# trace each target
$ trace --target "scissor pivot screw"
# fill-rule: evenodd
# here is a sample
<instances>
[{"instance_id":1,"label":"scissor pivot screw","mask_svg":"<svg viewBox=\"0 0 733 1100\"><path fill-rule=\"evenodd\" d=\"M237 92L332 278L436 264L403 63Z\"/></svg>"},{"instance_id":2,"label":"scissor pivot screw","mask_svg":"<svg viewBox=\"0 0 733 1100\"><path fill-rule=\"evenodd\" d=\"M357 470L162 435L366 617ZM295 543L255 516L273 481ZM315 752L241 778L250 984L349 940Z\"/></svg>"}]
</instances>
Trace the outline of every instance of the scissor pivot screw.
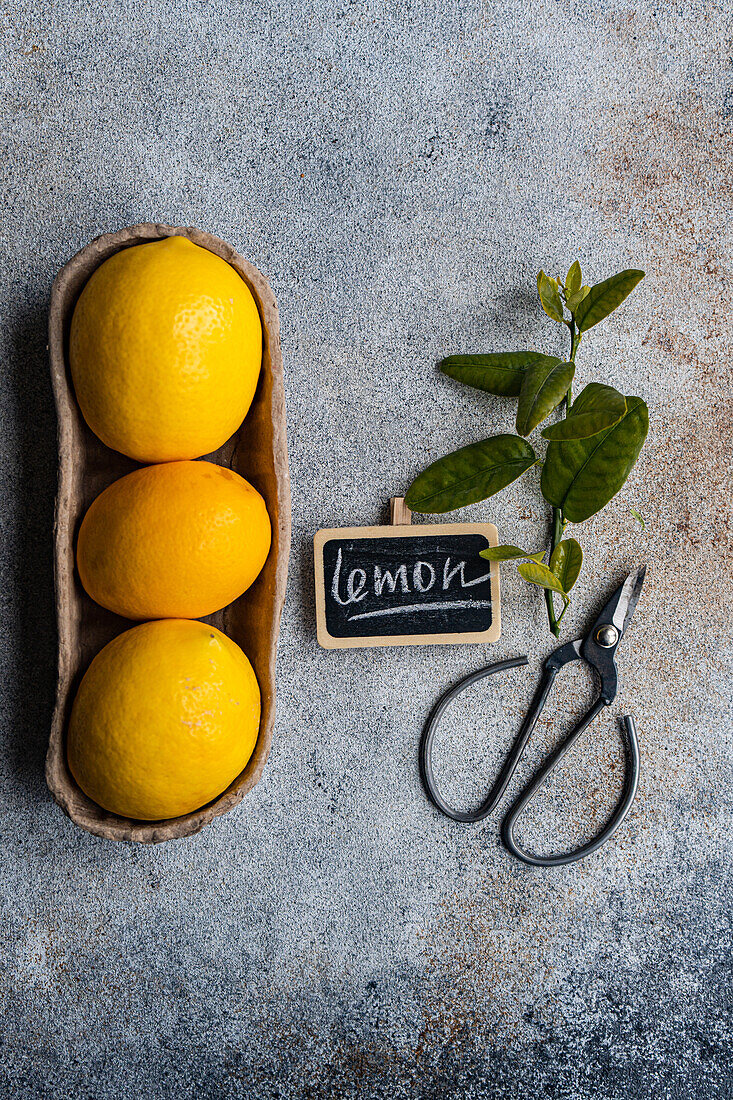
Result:
<instances>
[{"instance_id":1,"label":"scissor pivot screw","mask_svg":"<svg viewBox=\"0 0 733 1100\"><path fill-rule=\"evenodd\" d=\"M601 626L596 633L596 642L603 648L612 648L618 641L619 637L619 633L615 626L609 624Z\"/></svg>"}]
</instances>

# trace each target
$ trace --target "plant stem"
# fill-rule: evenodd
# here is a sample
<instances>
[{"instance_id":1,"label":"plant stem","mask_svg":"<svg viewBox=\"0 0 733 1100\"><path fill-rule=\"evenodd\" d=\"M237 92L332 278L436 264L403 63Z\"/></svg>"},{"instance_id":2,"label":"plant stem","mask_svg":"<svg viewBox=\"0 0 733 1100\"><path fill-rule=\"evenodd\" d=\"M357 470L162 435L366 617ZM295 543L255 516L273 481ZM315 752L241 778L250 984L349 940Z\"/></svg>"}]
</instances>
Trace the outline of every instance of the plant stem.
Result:
<instances>
[{"instance_id":1,"label":"plant stem","mask_svg":"<svg viewBox=\"0 0 733 1100\"><path fill-rule=\"evenodd\" d=\"M567 605L566 603L560 616L556 618L554 603L554 593L549 589L544 589L550 629L555 637L559 637L559 625ZM553 507L550 557L562 539L562 535L566 524L559 509ZM568 324L571 341L569 362L575 363L575 357L581 338L581 334L577 333L574 316ZM569 387L563 402L564 415L566 417L572 403L571 388Z\"/></svg>"},{"instance_id":2,"label":"plant stem","mask_svg":"<svg viewBox=\"0 0 733 1100\"><path fill-rule=\"evenodd\" d=\"M577 332L574 318L573 316L568 326L570 331L571 342L569 362L575 363L575 356L581 340L581 334ZM572 403L572 387L569 386L564 402L566 416Z\"/></svg>"},{"instance_id":3,"label":"plant stem","mask_svg":"<svg viewBox=\"0 0 733 1100\"><path fill-rule=\"evenodd\" d=\"M545 595L550 627L551 632L557 637L559 637L559 620L556 618L554 604L554 593L549 589L545 589ZM558 508L553 508L553 523L550 556L561 540L562 536L563 525L561 513Z\"/></svg>"}]
</instances>

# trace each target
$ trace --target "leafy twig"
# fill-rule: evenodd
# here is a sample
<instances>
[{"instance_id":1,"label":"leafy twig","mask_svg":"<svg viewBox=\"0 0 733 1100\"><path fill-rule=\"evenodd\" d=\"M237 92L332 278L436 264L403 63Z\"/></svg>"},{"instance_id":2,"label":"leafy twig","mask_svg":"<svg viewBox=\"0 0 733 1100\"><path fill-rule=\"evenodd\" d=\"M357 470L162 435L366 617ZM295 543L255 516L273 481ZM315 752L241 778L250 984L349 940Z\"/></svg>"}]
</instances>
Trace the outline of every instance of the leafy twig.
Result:
<instances>
[{"instance_id":1,"label":"leafy twig","mask_svg":"<svg viewBox=\"0 0 733 1100\"><path fill-rule=\"evenodd\" d=\"M623 485L644 443L648 429L648 409L640 397L625 397L612 387L593 382L586 385L574 403L572 397L577 352L585 333L615 310L641 280L644 272L627 269L593 286L583 286L580 264L575 260L563 282L540 271L537 283L541 306L552 320L569 327L570 351L567 361L532 350L449 357L440 364L444 373L468 385L499 396L517 398L516 435L502 434L462 448L436 461L414 480L405 497L407 506L416 511L442 513L490 497L540 461L525 438L559 407L564 418L541 432L549 442L542 473L541 492L552 508L549 564L543 564L544 552L527 553L512 544L483 551L481 556L498 562L524 558L517 568L525 580L544 589L550 630L556 637L582 563L582 551L576 539L563 537L568 523L581 523L604 507ZM555 595L562 597L563 611L556 615ZM633 508L630 513L644 525L641 515Z\"/></svg>"}]
</instances>

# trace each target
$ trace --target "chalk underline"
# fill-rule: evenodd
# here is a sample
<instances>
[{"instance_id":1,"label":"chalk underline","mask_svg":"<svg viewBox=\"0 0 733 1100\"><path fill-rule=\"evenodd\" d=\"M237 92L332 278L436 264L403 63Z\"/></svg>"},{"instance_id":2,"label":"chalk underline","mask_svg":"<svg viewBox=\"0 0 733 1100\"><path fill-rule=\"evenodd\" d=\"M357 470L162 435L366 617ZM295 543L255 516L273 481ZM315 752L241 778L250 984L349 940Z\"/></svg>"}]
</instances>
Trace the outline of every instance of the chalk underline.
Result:
<instances>
[{"instance_id":1,"label":"chalk underline","mask_svg":"<svg viewBox=\"0 0 733 1100\"><path fill-rule=\"evenodd\" d=\"M478 608L492 607L491 600L467 600L465 601L437 601L421 603L416 603L395 607L380 609L349 615L349 621L371 617L396 614L416 610Z\"/></svg>"}]
</instances>

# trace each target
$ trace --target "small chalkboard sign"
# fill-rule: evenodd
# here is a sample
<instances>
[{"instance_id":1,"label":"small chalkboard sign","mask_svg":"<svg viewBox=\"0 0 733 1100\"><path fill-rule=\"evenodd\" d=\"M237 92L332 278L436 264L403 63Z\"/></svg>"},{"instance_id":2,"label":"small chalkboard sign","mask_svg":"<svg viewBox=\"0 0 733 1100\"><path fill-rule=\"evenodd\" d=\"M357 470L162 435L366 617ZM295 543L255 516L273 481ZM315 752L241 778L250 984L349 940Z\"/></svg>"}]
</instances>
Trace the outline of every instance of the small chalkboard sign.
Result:
<instances>
[{"instance_id":1,"label":"small chalkboard sign","mask_svg":"<svg viewBox=\"0 0 733 1100\"><path fill-rule=\"evenodd\" d=\"M393 525L358 528L321 529L314 538L317 630L319 645L328 649L389 645L442 644L496 641L501 633L498 565L480 557L480 551L497 544L497 529L492 523L410 525L410 513L401 498L392 498Z\"/></svg>"}]
</instances>

